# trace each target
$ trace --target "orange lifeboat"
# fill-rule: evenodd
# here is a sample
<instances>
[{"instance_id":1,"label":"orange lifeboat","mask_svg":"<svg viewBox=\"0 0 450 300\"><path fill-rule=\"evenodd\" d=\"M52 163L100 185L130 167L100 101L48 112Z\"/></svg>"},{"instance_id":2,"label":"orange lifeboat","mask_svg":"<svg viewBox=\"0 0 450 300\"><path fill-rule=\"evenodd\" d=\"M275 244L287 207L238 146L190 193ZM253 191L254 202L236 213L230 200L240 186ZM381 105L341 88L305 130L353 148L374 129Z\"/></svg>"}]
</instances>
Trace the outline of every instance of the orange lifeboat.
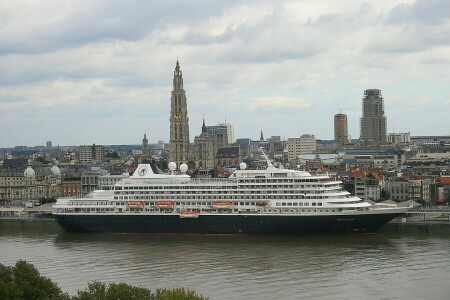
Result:
<instances>
[{"instance_id":1,"label":"orange lifeboat","mask_svg":"<svg viewBox=\"0 0 450 300\"><path fill-rule=\"evenodd\" d=\"M141 208L144 206L144 202L140 201L128 201L127 204L128 207Z\"/></svg>"},{"instance_id":2,"label":"orange lifeboat","mask_svg":"<svg viewBox=\"0 0 450 300\"><path fill-rule=\"evenodd\" d=\"M266 206L268 203L267 201L257 201L256 204L257 206L262 207Z\"/></svg>"},{"instance_id":3,"label":"orange lifeboat","mask_svg":"<svg viewBox=\"0 0 450 300\"><path fill-rule=\"evenodd\" d=\"M185 211L180 211L179 214L180 218L198 218L198 217L200 213L197 211L187 211L183 210Z\"/></svg>"},{"instance_id":4,"label":"orange lifeboat","mask_svg":"<svg viewBox=\"0 0 450 300\"><path fill-rule=\"evenodd\" d=\"M174 205L173 201L159 201L155 203L156 206L160 208L172 208Z\"/></svg>"},{"instance_id":5,"label":"orange lifeboat","mask_svg":"<svg viewBox=\"0 0 450 300\"><path fill-rule=\"evenodd\" d=\"M233 204L233 202L231 201L216 201L212 203L213 208L230 209L232 208Z\"/></svg>"}]
</instances>

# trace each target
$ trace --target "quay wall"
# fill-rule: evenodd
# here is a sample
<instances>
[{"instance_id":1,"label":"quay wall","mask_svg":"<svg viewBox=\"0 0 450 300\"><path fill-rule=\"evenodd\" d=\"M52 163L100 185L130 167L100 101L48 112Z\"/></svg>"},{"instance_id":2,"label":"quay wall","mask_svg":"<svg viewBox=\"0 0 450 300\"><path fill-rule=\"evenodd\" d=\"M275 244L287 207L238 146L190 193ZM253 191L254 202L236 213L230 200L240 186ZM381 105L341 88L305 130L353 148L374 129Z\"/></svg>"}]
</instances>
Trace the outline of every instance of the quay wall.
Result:
<instances>
[{"instance_id":1,"label":"quay wall","mask_svg":"<svg viewBox=\"0 0 450 300\"><path fill-rule=\"evenodd\" d=\"M431 233L450 233L450 222L446 219L439 221L430 221L419 219L411 219L409 218L405 220L397 219L392 221L383 226L379 231L379 233L422 233L426 234ZM53 218L4 218L0 217L0 230L16 229L31 230L38 230L44 232L49 232L62 231L62 230Z\"/></svg>"},{"instance_id":2,"label":"quay wall","mask_svg":"<svg viewBox=\"0 0 450 300\"><path fill-rule=\"evenodd\" d=\"M57 230L62 230L57 223L53 218L0 218L0 230L17 229L24 229L33 230L46 231L53 232Z\"/></svg>"}]
</instances>

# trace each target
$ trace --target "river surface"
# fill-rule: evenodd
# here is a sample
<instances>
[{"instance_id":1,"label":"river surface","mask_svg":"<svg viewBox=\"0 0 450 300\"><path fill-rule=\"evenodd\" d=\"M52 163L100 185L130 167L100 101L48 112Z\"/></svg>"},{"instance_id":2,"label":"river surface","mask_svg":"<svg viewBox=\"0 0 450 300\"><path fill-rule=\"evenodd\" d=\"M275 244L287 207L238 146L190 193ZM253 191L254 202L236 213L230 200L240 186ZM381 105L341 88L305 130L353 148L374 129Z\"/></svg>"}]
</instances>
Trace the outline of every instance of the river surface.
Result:
<instances>
[{"instance_id":1,"label":"river surface","mask_svg":"<svg viewBox=\"0 0 450 300\"><path fill-rule=\"evenodd\" d=\"M450 236L446 234L381 234L370 236L305 236L291 237L261 236L139 235L71 234L60 231L46 232L39 230L4 229L0 233L0 263L13 266L17 260L24 259L36 266L41 274L52 279L66 292L73 294L86 287L88 282L99 280L105 282L122 282L151 289L161 288L186 287L212 299L439 299L450 299Z\"/></svg>"}]
</instances>

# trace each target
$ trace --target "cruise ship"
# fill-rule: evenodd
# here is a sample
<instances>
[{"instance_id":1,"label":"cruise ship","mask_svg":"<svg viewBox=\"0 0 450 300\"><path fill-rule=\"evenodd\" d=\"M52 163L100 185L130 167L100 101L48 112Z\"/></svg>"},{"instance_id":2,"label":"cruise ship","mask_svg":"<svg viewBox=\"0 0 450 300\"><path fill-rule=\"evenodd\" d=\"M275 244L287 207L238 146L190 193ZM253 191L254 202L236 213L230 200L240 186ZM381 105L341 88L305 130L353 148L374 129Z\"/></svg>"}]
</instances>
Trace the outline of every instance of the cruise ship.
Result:
<instances>
[{"instance_id":1,"label":"cruise ship","mask_svg":"<svg viewBox=\"0 0 450 300\"><path fill-rule=\"evenodd\" d=\"M244 162L229 178L193 178L185 174L187 166L182 164L178 173L175 172L176 163L169 163L170 174L161 174L152 164L140 164L130 177L122 179L109 189L94 191L85 197L59 198L53 208L53 214L60 226L70 232L134 233L141 234L256 234L279 235L356 233L370 234L375 232L386 223L403 213L408 209L386 204L372 204L352 195L342 188L342 182L334 180L325 175L313 175L305 171L275 168L263 153L268 168L261 170L249 170Z\"/></svg>"}]
</instances>

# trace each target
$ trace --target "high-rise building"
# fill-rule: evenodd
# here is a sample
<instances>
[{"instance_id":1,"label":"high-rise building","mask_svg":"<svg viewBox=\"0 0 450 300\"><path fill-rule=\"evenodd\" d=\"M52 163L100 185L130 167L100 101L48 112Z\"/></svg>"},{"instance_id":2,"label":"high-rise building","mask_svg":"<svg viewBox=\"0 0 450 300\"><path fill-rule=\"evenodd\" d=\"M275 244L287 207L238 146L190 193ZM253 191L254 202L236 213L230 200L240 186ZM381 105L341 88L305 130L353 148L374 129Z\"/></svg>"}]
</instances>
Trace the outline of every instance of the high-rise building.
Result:
<instances>
[{"instance_id":1,"label":"high-rise building","mask_svg":"<svg viewBox=\"0 0 450 300\"><path fill-rule=\"evenodd\" d=\"M182 72L178 60L177 60L174 72L173 85L173 89L171 93L170 131L169 154L169 160L177 163L178 167L182 163L186 163L188 159L189 147L189 119L187 113L187 104L185 92L183 88L183 83Z\"/></svg>"},{"instance_id":2,"label":"high-rise building","mask_svg":"<svg viewBox=\"0 0 450 300\"><path fill-rule=\"evenodd\" d=\"M101 145L97 145L93 144L92 146L90 145L84 145L79 147L80 157L80 162L83 163L102 163L104 162L105 154L105 147Z\"/></svg>"},{"instance_id":3,"label":"high-rise building","mask_svg":"<svg viewBox=\"0 0 450 300\"><path fill-rule=\"evenodd\" d=\"M47 149L51 149L52 147L52 141L47 141L46 143L46 147Z\"/></svg>"},{"instance_id":4,"label":"high-rise building","mask_svg":"<svg viewBox=\"0 0 450 300\"><path fill-rule=\"evenodd\" d=\"M384 100L381 93L381 90L377 89L368 89L364 91L364 96L362 100L362 117L360 120L361 131L360 142L365 145L374 146L386 143L387 139L387 119L384 113Z\"/></svg>"},{"instance_id":5,"label":"high-rise building","mask_svg":"<svg viewBox=\"0 0 450 300\"><path fill-rule=\"evenodd\" d=\"M345 114L339 113L334 116L334 133L335 143L338 145L343 145L348 143L349 142L348 131L347 116Z\"/></svg>"}]
</instances>

